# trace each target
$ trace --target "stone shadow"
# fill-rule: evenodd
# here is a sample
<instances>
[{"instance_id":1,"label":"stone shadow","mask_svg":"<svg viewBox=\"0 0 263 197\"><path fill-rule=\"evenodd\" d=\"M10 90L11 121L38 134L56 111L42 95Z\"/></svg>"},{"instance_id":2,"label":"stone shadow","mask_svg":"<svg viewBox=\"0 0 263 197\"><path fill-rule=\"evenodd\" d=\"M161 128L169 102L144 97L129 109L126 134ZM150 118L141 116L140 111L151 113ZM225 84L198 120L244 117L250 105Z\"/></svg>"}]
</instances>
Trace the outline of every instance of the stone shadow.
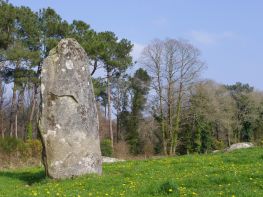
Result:
<instances>
[{"instance_id":1,"label":"stone shadow","mask_svg":"<svg viewBox=\"0 0 263 197\"><path fill-rule=\"evenodd\" d=\"M14 179L18 179L24 182L29 185L30 185L41 182L47 179L45 175L44 169L40 171L36 172L30 172L26 171L22 172L17 172L3 171L1 172L0 170L0 176L2 176Z\"/></svg>"}]
</instances>

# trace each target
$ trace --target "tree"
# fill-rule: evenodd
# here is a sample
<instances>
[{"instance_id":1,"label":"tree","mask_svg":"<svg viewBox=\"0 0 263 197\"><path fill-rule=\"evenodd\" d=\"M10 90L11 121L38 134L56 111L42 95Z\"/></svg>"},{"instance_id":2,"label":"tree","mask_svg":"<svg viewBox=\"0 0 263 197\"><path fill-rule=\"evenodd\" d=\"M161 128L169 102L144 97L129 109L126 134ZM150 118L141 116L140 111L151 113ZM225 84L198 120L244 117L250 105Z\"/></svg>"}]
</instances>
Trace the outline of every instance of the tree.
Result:
<instances>
[{"instance_id":1,"label":"tree","mask_svg":"<svg viewBox=\"0 0 263 197\"><path fill-rule=\"evenodd\" d=\"M59 41L63 38L67 37L69 33L69 27L68 23L59 16L56 12L56 11L49 7L46 9L41 9L38 13L38 18L39 24L41 31L40 42L41 40L41 52L42 58L43 58L47 57L50 50L56 46Z\"/></svg>"},{"instance_id":2,"label":"tree","mask_svg":"<svg viewBox=\"0 0 263 197\"><path fill-rule=\"evenodd\" d=\"M128 75L126 74L121 74L119 77L113 78L112 83L112 93L113 107L115 108L116 112L116 120L117 118L116 127L117 127L116 132L116 141L118 142L122 137L122 127L123 129L121 122L122 122L121 118L125 118L122 116L126 113L124 112L128 112L128 101L129 103L128 93L131 87L130 86L130 82L128 79Z\"/></svg>"},{"instance_id":3,"label":"tree","mask_svg":"<svg viewBox=\"0 0 263 197\"><path fill-rule=\"evenodd\" d=\"M100 77L98 78L93 78L93 82L94 92L96 99L96 101L100 103L104 108L104 113L106 119L107 114L106 116L107 109L106 111L107 104L107 100L106 85L105 81L101 78Z\"/></svg>"},{"instance_id":4,"label":"tree","mask_svg":"<svg viewBox=\"0 0 263 197\"><path fill-rule=\"evenodd\" d=\"M175 154L177 138L177 136L179 132L180 122L182 103L182 99L184 95L184 93L192 84L196 78L197 78L204 67L204 63L200 60L200 51L192 45L186 41L180 40L175 43L177 48L176 52L177 61L175 61L178 66L178 74L176 80L178 80L177 93L176 111L175 114L175 124L173 132L171 150L172 154Z\"/></svg>"},{"instance_id":5,"label":"tree","mask_svg":"<svg viewBox=\"0 0 263 197\"><path fill-rule=\"evenodd\" d=\"M236 116L236 124L234 130L235 136L235 140L236 142L243 141L250 141L253 133L252 127L253 121L253 105L252 101L249 97L249 94L253 91L253 87L250 87L249 84L243 84L239 82L235 83L237 84L232 85L228 85L225 87L229 90L232 97L235 101L236 107L235 118Z\"/></svg>"},{"instance_id":6,"label":"tree","mask_svg":"<svg viewBox=\"0 0 263 197\"><path fill-rule=\"evenodd\" d=\"M163 149L165 154L175 154L177 142L177 136L179 132L182 103L185 93L196 79L204 66L204 64L200 59L200 51L186 41L173 39L168 39L164 41L156 40L144 49L141 60L142 64L147 67L147 69L151 75L153 88L159 101L158 105L155 110L154 116L156 117L156 120L160 122L161 134L162 132Z\"/></svg>"},{"instance_id":7,"label":"tree","mask_svg":"<svg viewBox=\"0 0 263 197\"><path fill-rule=\"evenodd\" d=\"M109 104L105 104L108 108L108 118L111 126L111 81L111 77L116 77L132 63L130 53L133 45L128 40L124 39L119 40L113 32L102 32L98 33L91 29L89 25L82 21L76 20L69 24L58 15L52 8L42 9L36 13L32 12L28 7L16 7L2 0L0 2L0 62L3 63L3 69L1 69L1 74L5 83L9 83L13 84L13 94L11 107L10 124L10 134L12 135L17 132L14 125L19 109L22 109L23 100L25 91L32 91L28 113L27 128L32 127L32 122L38 109L37 100L39 92L39 81L43 60L48 54L51 49L56 46L60 39L67 37L73 37L80 43L87 53L89 57L88 64L92 66L92 75L99 67L103 67L108 79L107 93L101 94L100 98L107 98ZM110 125L110 135L113 136L112 130Z\"/></svg>"},{"instance_id":8,"label":"tree","mask_svg":"<svg viewBox=\"0 0 263 197\"><path fill-rule=\"evenodd\" d=\"M190 98L189 103L189 108L186 108L183 113L187 113L187 116L191 121L188 122L192 124L190 131L185 130L181 132L192 132L194 134L192 136L198 136L198 138L192 137L192 143L193 145L195 140L200 142L200 152L207 152L213 148L218 149L223 148L218 146L223 143L225 146L229 146L232 143L233 139L232 140L233 135L232 128L234 123L234 119L235 105L234 101L230 95L229 91L223 86L216 83L212 81L201 81L203 82L196 83L192 89ZM198 151L193 146L191 151Z\"/></svg>"},{"instance_id":9,"label":"tree","mask_svg":"<svg viewBox=\"0 0 263 197\"><path fill-rule=\"evenodd\" d=\"M120 73L124 71L130 66L132 62L132 58L130 55L131 50L133 45L132 46L131 42L125 39L118 41L118 39L113 32L102 32L98 34L100 42L103 43L103 53L101 57L101 61L106 72L107 88L107 97L108 103L107 101L108 110L109 132L112 145L113 148L113 142L114 138L113 136L111 114L112 116L111 101L111 83L112 77L118 77Z\"/></svg>"},{"instance_id":10,"label":"tree","mask_svg":"<svg viewBox=\"0 0 263 197\"><path fill-rule=\"evenodd\" d=\"M139 125L141 118L142 120L143 114L142 114L146 101L146 97L144 97L148 94L150 81L150 77L146 71L140 68L136 71L134 75L130 80L131 80L132 97L131 103L132 101L131 111L127 125L126 135L126 139L130 145L130 149L133 154L137 154L141 152L141 146L139 134Z\"/></svg>"},{"instance_id":11,"label":"tree","mask_svg":"<svg viewBox=\"0 0 263 197\"><path fill-rule=\"evenodd\" d=\"M17 106L17 90L20 98L21 98L26 85L33 81L32 76L35 72L31 69L38 64L40 60L39 47L40 47L39 40L39 35L38 20L36 14L32 12L29 8L25 7L19 7L21 8L13 7L12 5L3 3L1 6L0 13L7 14L6 10L10 11L8 23L3 24L2 28L0 31L3 35L4 40L1 40L1 47L0 53L1 61L4 62L4 68L2 74L4 73L5 81L13 83L13 94L11 107L10 122L10 136L15 135L17 138L17 126L16 122L18 114L19 109L21 106L21 102Z\"/></svg>"},{"instance_id":12,"label":"tree","mask_svg":"<svg viewBox=\"0 0 263 197\"><path fill-rule=\"evenodd\" d=\"M167 133L165 129L164 115L163 104L163 57L162 59L163 53L163 42L160 40L155 40L146 47L144 49L142 53L140 61L143 66L146 67L147 70L151 76L151 84L154 91L157 96L158 103L156 109L154 109L154 116L160 127L162 137L162 141L163 149L164 154L167 154Z\"/></svg>"}]
</instances>

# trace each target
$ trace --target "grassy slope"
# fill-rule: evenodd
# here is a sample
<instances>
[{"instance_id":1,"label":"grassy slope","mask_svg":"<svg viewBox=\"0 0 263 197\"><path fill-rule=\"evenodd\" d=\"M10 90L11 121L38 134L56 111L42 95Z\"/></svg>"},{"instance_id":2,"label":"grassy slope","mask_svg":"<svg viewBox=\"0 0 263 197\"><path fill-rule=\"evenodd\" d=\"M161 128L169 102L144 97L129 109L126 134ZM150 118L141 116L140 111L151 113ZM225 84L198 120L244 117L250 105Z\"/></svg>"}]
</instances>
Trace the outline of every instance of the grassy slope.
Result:
<instances>
[{"instance_id":1,"label":"grassy slope","mask_svg":"<svg viewBox=\"0 0 263 197\"><path fill-rule=\"evenodd\" d=\"M21 170L0 172L0 196L75 196L163 196L168 195L160 192L160 188L163 183L169 181L178 185L178 191L181 196L228 196L232 197L249 196L263 196L263 148L254 148L252 149L239 150L232 153L217 154L211 155L195 155L151 160L139 161L129 161L121 163L107 164L103 165L103 175L99 177L94 175L77 178L73 180L56 181L44 178L43 169L27 169ZM170 196L178 196L175 192L175 188L169 192Z\"/></svg>"}]
</instances>

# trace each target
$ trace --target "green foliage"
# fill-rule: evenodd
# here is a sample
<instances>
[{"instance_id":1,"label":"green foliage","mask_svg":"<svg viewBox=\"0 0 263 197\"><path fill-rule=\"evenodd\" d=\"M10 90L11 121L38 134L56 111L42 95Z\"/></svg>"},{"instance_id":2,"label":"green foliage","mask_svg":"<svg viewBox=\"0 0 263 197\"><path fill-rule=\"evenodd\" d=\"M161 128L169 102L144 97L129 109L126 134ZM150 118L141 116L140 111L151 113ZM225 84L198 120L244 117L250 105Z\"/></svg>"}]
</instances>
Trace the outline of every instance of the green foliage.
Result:
<instances>
[{"instance_id":1,"label":"green foliage","mask_svg":"<svg viewBox=\"0 0 263 197\"><path fill-rule=\"evenodd\" d=\"M214 139L212 144L212 148L215 150L224 150L222 149L226 148L226 146L222 140L218 140Z\"/></svg>"},{"instance_id":2,"label":"green foliage","mask_svg":"<svg viewBox=\"0 0 263 197\"><path fill-rule=\"evenodd\" d=\"M194 131L191 130L192 127L190 123L188 122L187 124L183 125L183 126L178 134L178 143L176 147L176 154L182 155L187 154L191 152L195 152L192 150L192 146L191 142L193 135L192 137ZM184 121L183 119L182 121Z\"/></svg>"},{"instance_id":3,"label":"green foliage","mask_svg":"<svg viewBox=\"0 0 263 197\"><path fill-rule=\"evenodd\" d=\"M65 38L69 33L69 26L67 22L62 20L62 19L56 12L56 11L49 7L50 8L40 10L38 14L39 25L41 30L41 35L43 47L42 56L45 57L47 56L50 50L56 46L60 39Z\"/></svg>"},{"instance_id":4,"label":"green foliage","mask_svg":"<svg viewBox=\"0 0 263 197\"><path fill-rule=\"evenodd\" d=\"M232 85L228 85L224 86L229 90L232 91L232 95L234 96L234 95L238 96L238 94L240 94L244 92L247 93L251 92L255 89L248 84L243 84L240 82L235 83L237 84Z\"/></svg>"},{"instance_id":5,"label":"green foliage","mask_svg":"<svg viewBox=\"0 0 263 197\"><path fill-rule=\"evenodd\" d=\"M242 141L249 142L251 141L253 133L252 123L248 121L244 121L242 125L241 134L240 132Z\"/></svg>"},{"instance_id":6,"label":"green foliage","mask_svg":"<svg viewBox=\"0 0 263 197\"><path fill-rule=\"evenodd\" d=\"M100 146L101 150L102 156L106 156L111 157L113 153L112 147L111 144L111 140L109 139L103 139L101 142Z\"/></svg>"},{"instance_id":7,"label":"green foliage","mask_svg":"<svg viewBox=\"0 0 263 197\"><path fill-rule=\"evenodd\" d=\"M41 154L42 149L42 145L40 141L38 140L28 140L24 142L23 140L14 138L3 138L5 139L0 139L0 150L1 154L13 155L13 157L18 157L23 160L27 160L29 158L34 157L39 158ZM12 154L16 153L15 154L15 155Z\"/></svg>"},{"instance_id":8,"label":"green foliage","mask_svg":"<svg viewBox=\"0 0 263 197\"><path fill-rule=\"evenodd\" d=\"M12 36L10 36L10 33L14 32L15 26L14 21L16 17L15 10L13 6L3 1L1 1L0 4L0 53L2 49L6 50L8 47L11 42L12 44Z\"/></svg>"},{"instance_id":9,"label":"green foliage","mask_svg":"<svg viewBox=\"0 0 263 197\"><path fill-rule=\"evenodd\" d=\"M249 86L249 84L243 84L239 82L235 83L237 84L226 86L226 87L230 92L232 97L235 101L236 105L236 116L238 124L234 130L236 131L235 134L237 139L238 137L240 141L247 141L245 142L251 141L253 133L253 130L252 125L254 122L254 105L253 101L249 98L249 93L251 93L252 92L254 88Z\"/></svg>"},{"instance_id":10,"label":"green foliage","mask_svg":"<svg viewBox=\"0 0 263 197\"><path fill-rule=\"evenodd\" d=\"M201 142L201 129L202 128L198 127L193 131L191 141L192 146L191 147L191 152L195 152L199 153L200 152Z\"/></svg>"},{"instance_id":11,"label":"green foliage","mask_svg":"<svg viewBox=\"0 0 263 197\"><path fill-rule=\"evenodd\" d=\"M28 140L32 140L33 138L33 128L32 123L28 123L27 128L27 138Z\"/></svg>"},{"instance_id":12,"label":"green foliage","mask_svg":"<svg viewBox=\"0 0 263 197\"><path fill-rule=\"evenodd\" d=\"M212 145L211 147L212 143L211 129L211 125L207 124L204 124L202 129L201 132L200 137L201 143L200 152L202 153L206 153L210 151L211 151Z\"/></svg>"},{"instance_id":13,"label":"green foliage","mask_svg":"<svg viewBox=\"0 0 263 197\"><path fill-rule=\"evenodd\" d=\"M40 158L42 151L42 145L40 141L38 140L37 140L30 139L26 141L25 144L26 151L25 151L27 155L27 157L31 158L30 157Z\"/></svg>"},{"instance_id":14,"label":"green foliage","mask_svg":"<svg viewBox=\"0 0 263 197\"><path fill-rule=\"evenodd\" d=\"M101 104L101 105L105 107L107 104L107 100L106 85L105 81L100 78L95 79L93 78L92 80L93 84L94 92L97 102L98 100Z\"/></svg>"},{"instance_id":15,"label":"green foliage","mask_svg":"<svg viewBox=\"0 0 263 197\"><path fill-rule=\"evenodd\" d=\"M20 139L13 138L9 137L2 139L0 139L0 149L4 152L8 154L9 154L16 151L23 146L23 141Z\"/></svg>"},{"instance_id":16,"label":"green foliage","mask_svg":"<svg viewBox=\"0 0 263 197\"><path fill-rule=\"evenodd\" d=\"M146 71L140 68L135 72L134 77L130 79L131 81L131 87L133 94L132 101L131 113L129 114L128 121L126 124L126 139L130 145L130 149L131 153L135 154L139 154L141 151L142 144L141 140L139 136L139 130L138 132L139 127L140 119L142 119L142 111L146 102L146 100L145 96L148 94L150 82L150 77Z\"/></svg>"},{"instance_id":17,"label":"green foliage","mask_svg":"<svg viewBox=\"0 0 263 197\"><path fill-rule=\"evenodd\" d=\"M45 177L43 168L32 168L0 171L0 196L18 196L22 197L33 196L63 196L67 197L72 196L110 196L145 197L156 196L161 197L168 196L202 196L206 197L223 196L231 196L243 197L248 196L259 197L263 196L263 192L262 188L263 182L262 178L263 174L262 168L263 168L262 148L253 148L235 151L230 153L222 153L203 155L190 155L157 159L128 161L111 164L103 164L103 173L101 176L91 175L65 180L52 180ZM167 189L173 189L172 194L157 192L160 191L167 191ZM162 190L159 188L167 188ZM178 191L178 194L173 192Z\"/></svg>"},{"instance_id":18,"label":"green foliage","mask_svg":"<svg viewBox=\"0 0 263 197\"><path fill-rule=\"evenodd\" d=\"M102 49L100 55L99 53L100 58L104 65L104 67L107 72L111 72L113 74L117 74L117 72L119 72L123 70L126 70L128 66L132 63L132 58L130 55L131 50L133 46L129 40L123 39L119 41L118 40L117 36L112 32L106 31L107 32L102 32L97 35Z\"/></svg>"},{"instance_id":19,"label":"green foliage","mask_svg":"<svg viewBox=\"0 0 263 197\"><path fill-rule=\"evenodd\" d=\"M5 4L0 6L0 15L4 15L0 20L0 57L1 61L8 61L9 63L2 70L3 76L6 82L14 82L15 89L23 87L30 82L35 82L36 72L31 68L38 66L41 60L40 53L40 32L37 14L35 13L27 7L15 7L10 4Z\"/></svg>"},{"instance_id":20,"label":"green foliage","mask_svg":"<svg viewBox=\"0 0 263 197\"><path fill-rule=\"evenodd\" d=\"M5 76L7 76L6 72L14 72L20 67L26 67L27 71L34 67L38 67L37 72L34 77L38 79L41 68L41 64L43 60L48 54L51 49L55 47L61 38L71 37L75 38L82 46L90 57L91 63L93 61L94 73L99 63L103 65L105 69L115 75L120 71L126 69L133 62L130 53L133 46L127 39L120 39L112 32L103 32L97 33L91 29L89 25L82 21L73 20L72 24L69 24L58 15L53 8L42 9L35 14L30 8L22 6L20 7L16 7L3 1L0 6L0 61L11 61L16 68L5 68ZM10 75L9 82L14 80L19 81L13 74ZM26 76L29 80L33 76Z\"/></svg>"}]
</instances>

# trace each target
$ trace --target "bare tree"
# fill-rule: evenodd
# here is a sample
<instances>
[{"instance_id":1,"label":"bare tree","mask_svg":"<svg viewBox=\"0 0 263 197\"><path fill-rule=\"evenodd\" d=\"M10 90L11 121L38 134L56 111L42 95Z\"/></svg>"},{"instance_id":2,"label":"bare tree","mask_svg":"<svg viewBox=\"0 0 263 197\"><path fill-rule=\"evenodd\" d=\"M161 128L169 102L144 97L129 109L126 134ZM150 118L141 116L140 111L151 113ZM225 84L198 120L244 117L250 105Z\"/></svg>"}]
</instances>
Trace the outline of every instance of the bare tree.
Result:
<instances>
[{"instance_id":1,"label":"bare tree","mask_svg":"<svg viewBox=\"0 0 263 197\"><path fill-rule=\"evenodd\" d=\"M178 58L176 62L178 70L177 77L175 80L178 81L177 88L177 100L175 108L176 111L174 125L175 123L172 139L171 154L175 154L176 145L178 132L179 132L182 101L183 95L184 97L184 93L188 88L188 87L192 85L195 79L197 78L204 67L204 63L200 59L200 51L192 45L186 41L182 40L178 40L180 41L175 41L175 44L177 49L177 53L176 57Z\"/></svg>"},{"instance_id":2,"label":"bare tree","mask_svg":"<svg viewBox=\"0 0 263 197\"><path fill-rule=\"evenodd\" d=\"M179 132L182 101L184 94L198 76L205 64L200 59L200 51L185 40L168 39L164 41L155 40L145 48L142 54L141 62L147 69L151 75L152 79L152 86L155 93L159 99L157 114L157 117L160 123L161 127L163 146L164 154L175 154L176 145L178 132Z\"/></svg>"},{"instance_id":3,"label":"bare tree","mask_svg":"<svg viewBox=\"0 0 263 197\"><path fill-rule=\"evenodd\" d=\"M167 153L167 134L165 130L164 116L163 103L163 78L162 74L163 66L163 61L162 57L163 53L163 42L160 40L154 40L154 41L145 48L144 47L140 61L147 69L147 70L151 76L152 80L152 87L154 91L158 98L158 102L157 111L155 115L159 122L162 135L162 139L163 149L165 156Z\"/></svg>"}]
</instances>

